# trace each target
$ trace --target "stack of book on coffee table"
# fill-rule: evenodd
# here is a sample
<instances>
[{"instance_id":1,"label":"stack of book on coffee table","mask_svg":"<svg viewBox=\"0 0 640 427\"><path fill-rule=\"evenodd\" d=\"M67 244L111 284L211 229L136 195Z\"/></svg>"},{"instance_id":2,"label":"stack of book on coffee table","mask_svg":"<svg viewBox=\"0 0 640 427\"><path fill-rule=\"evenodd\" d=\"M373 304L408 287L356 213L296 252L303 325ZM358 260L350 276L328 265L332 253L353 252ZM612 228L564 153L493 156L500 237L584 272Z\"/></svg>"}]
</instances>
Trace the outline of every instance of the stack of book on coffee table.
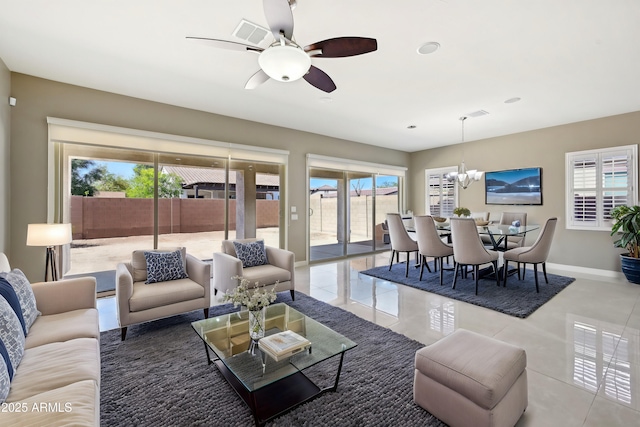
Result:
<instances>
[{"instance_id":1,"label":"stack of book on coffee table","mask_svg":"<svg viewBox=\"0 0 640 427\"><path fill-rule=\"evenodd\" d=\"M260 349L276 361L279 361L294 355L311 346L311 342L302 336L292 331L288 330L267 336L259 340L258 344Z\"/></svg>"}]
</instances>

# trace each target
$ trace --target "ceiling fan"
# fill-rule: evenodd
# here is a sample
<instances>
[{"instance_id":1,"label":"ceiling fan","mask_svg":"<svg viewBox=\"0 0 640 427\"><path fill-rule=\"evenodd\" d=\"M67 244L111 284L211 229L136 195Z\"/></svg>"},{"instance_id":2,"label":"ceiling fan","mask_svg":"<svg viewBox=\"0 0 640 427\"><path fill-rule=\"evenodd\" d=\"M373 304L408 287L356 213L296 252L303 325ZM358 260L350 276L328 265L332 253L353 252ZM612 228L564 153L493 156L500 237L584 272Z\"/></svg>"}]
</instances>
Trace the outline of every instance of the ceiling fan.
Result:
<instances>
[{"instance_id":1,"label":"ceiling fan","mask_svg":"<svg viewBox=\"0 0 640 427\"><path fill-rule=\"evenodd\" d=\"M247 51L259 54L258 63L261 69L254 74L246 83L245 89L253 89L271 78L283 82L290 82L302 78L315 87L325 92L331 92L336 89L336 85L326 73L311 64L311 57L333 58L353 56L363 54L377 50L377 39L358 37L339 37L321 41L302 47L295 42L293 36L294 23L292 10L296 4L296 0L263 0L264 13L270 29L276 39L270 46L265 49L259 47L231 41L198 37L187 37L187 39L214 47L239 51Z\"/></svg>"}]
</instances>

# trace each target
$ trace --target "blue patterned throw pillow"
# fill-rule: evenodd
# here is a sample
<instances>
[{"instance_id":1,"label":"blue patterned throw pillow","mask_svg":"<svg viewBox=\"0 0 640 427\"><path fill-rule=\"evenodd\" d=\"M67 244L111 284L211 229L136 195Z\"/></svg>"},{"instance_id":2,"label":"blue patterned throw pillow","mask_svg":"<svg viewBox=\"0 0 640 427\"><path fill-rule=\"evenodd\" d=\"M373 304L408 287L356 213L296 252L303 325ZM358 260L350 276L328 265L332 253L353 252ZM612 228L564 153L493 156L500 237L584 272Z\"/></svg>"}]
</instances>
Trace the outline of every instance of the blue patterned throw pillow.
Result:
<instances>
[{"instance_id":1,"label":"blue patterned throw pillow","mask_svg":"<svg viewBox=\"0 0 640 427\"><path fill-rule=\"evenodd\" d=\"M31 326L41 313L37 310L35 297L30 283L22 271L18 269L14 269L10 272L6 273L0 273L0 277L4 278L10 283L18 297L22 311L26 332L28 333Z\"/></svg>"},{"instance_id":2,"label":"blue patterned throw pillow","mask_svg":"<svg viewBox=\"0 0 640 427\"><path fill-rule=\"evenodd\" d=\"M172 252L144 252L144 254L147 266L147 280L144 282L147 284L189 278L184 268L181 252L180 249Z\"/></svg>"},{"instance_id":3,"label":"blue patterned throw pillow","mask_svg":"<svg viewBox=\"0 0 640 427\"><path fill-rule=\"evenodd\" d=\"M6 399L9 393L10 389L10 383L11 379L9 375L5 361L1 356L0 359L0 403L3 403Z\"/></svg>"},{"instance_id":4,"label":"blue patterned throw pillow","mask_svg":"<svg viewBox=\"0 0 640 427\"><path fill-rule=\"evenodd\" d=\"M15 372L24 354L25 338L21 325L15 313L9 304L4 298L0 298L0 326L0 338L7 353L9 361L6 365L9 373Z\"/></svg>"},{"instance_id":5,"label":"blue patterned throw pillow","mask_svg":"<svg viewBox=\"0 0 640 427\"><path fill-rule=\"evenodd\" d=\"M268 264L268 260L266 255L266 251L264 245L264 241L260 240L254 242L244 243L233 241L237 257L237 258L241 260L243 267L251 267Z\"/></svg>"},{"instance_id":6,"label":"blue patterned throw pillow","mask_svg":"<svg viewBox=\"0 0 640 427\"><path fill-rule=\"evenodd\" d=\"M0 297L2 297L7 301L14 311L20 322L23 330L26 337L27 332L24 319L21 308L19 299L14 289L8 281L4 278L0 276Z\"/></svg>"}]
</instances>

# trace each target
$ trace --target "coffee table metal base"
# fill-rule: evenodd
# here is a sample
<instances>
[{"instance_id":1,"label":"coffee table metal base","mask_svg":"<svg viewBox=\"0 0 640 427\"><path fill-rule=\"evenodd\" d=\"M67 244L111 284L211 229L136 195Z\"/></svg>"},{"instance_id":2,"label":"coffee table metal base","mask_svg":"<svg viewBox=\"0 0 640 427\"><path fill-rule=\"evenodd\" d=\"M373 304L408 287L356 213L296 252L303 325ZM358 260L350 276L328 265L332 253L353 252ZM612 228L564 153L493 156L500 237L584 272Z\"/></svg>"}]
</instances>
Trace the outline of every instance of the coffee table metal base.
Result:
<instances>
[{"instance_id":1,"label":"coffee table metal base","mask_svg":"<svg viewBox=\"0 0 640 427\"><path fill-rule=\"evenodd\" d=\"M338 384L344 356L344 351L340 355L340 362L333 387L321 388L300 371L254 391L250 392L224 364L220 359L209 361L214 363L220 372L236 392L250 408L257 426L262 426L267 422L312 399L328 391L336 391Z\"/></svg>"}]
</instances>

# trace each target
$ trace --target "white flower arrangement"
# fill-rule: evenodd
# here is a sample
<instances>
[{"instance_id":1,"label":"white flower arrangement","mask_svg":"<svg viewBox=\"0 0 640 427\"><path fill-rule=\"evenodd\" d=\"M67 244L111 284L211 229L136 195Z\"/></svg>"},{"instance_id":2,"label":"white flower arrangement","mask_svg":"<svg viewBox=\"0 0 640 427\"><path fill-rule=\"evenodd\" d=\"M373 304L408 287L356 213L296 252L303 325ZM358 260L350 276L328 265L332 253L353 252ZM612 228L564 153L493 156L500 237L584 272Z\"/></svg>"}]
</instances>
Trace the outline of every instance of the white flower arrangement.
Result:
<instances>
[{"instance_id":1,"label":"white flower arrangement","mask_svg":"<svg viewBox=\"0 0 640 427\"><path fill-rule=\"evenodd\" d=\"M228 301L233 302L234 306L243 305L250 311L259 310L268 306L277 299L277 295L275 291L275 286L271 291L267 290L265 286L260 286L258 282L255 283L255 287L249 287L249 280L236 276L232 278L240 280L240 282L236 288L224 296L224 301Z\"/></svg>"}]
</instances>

